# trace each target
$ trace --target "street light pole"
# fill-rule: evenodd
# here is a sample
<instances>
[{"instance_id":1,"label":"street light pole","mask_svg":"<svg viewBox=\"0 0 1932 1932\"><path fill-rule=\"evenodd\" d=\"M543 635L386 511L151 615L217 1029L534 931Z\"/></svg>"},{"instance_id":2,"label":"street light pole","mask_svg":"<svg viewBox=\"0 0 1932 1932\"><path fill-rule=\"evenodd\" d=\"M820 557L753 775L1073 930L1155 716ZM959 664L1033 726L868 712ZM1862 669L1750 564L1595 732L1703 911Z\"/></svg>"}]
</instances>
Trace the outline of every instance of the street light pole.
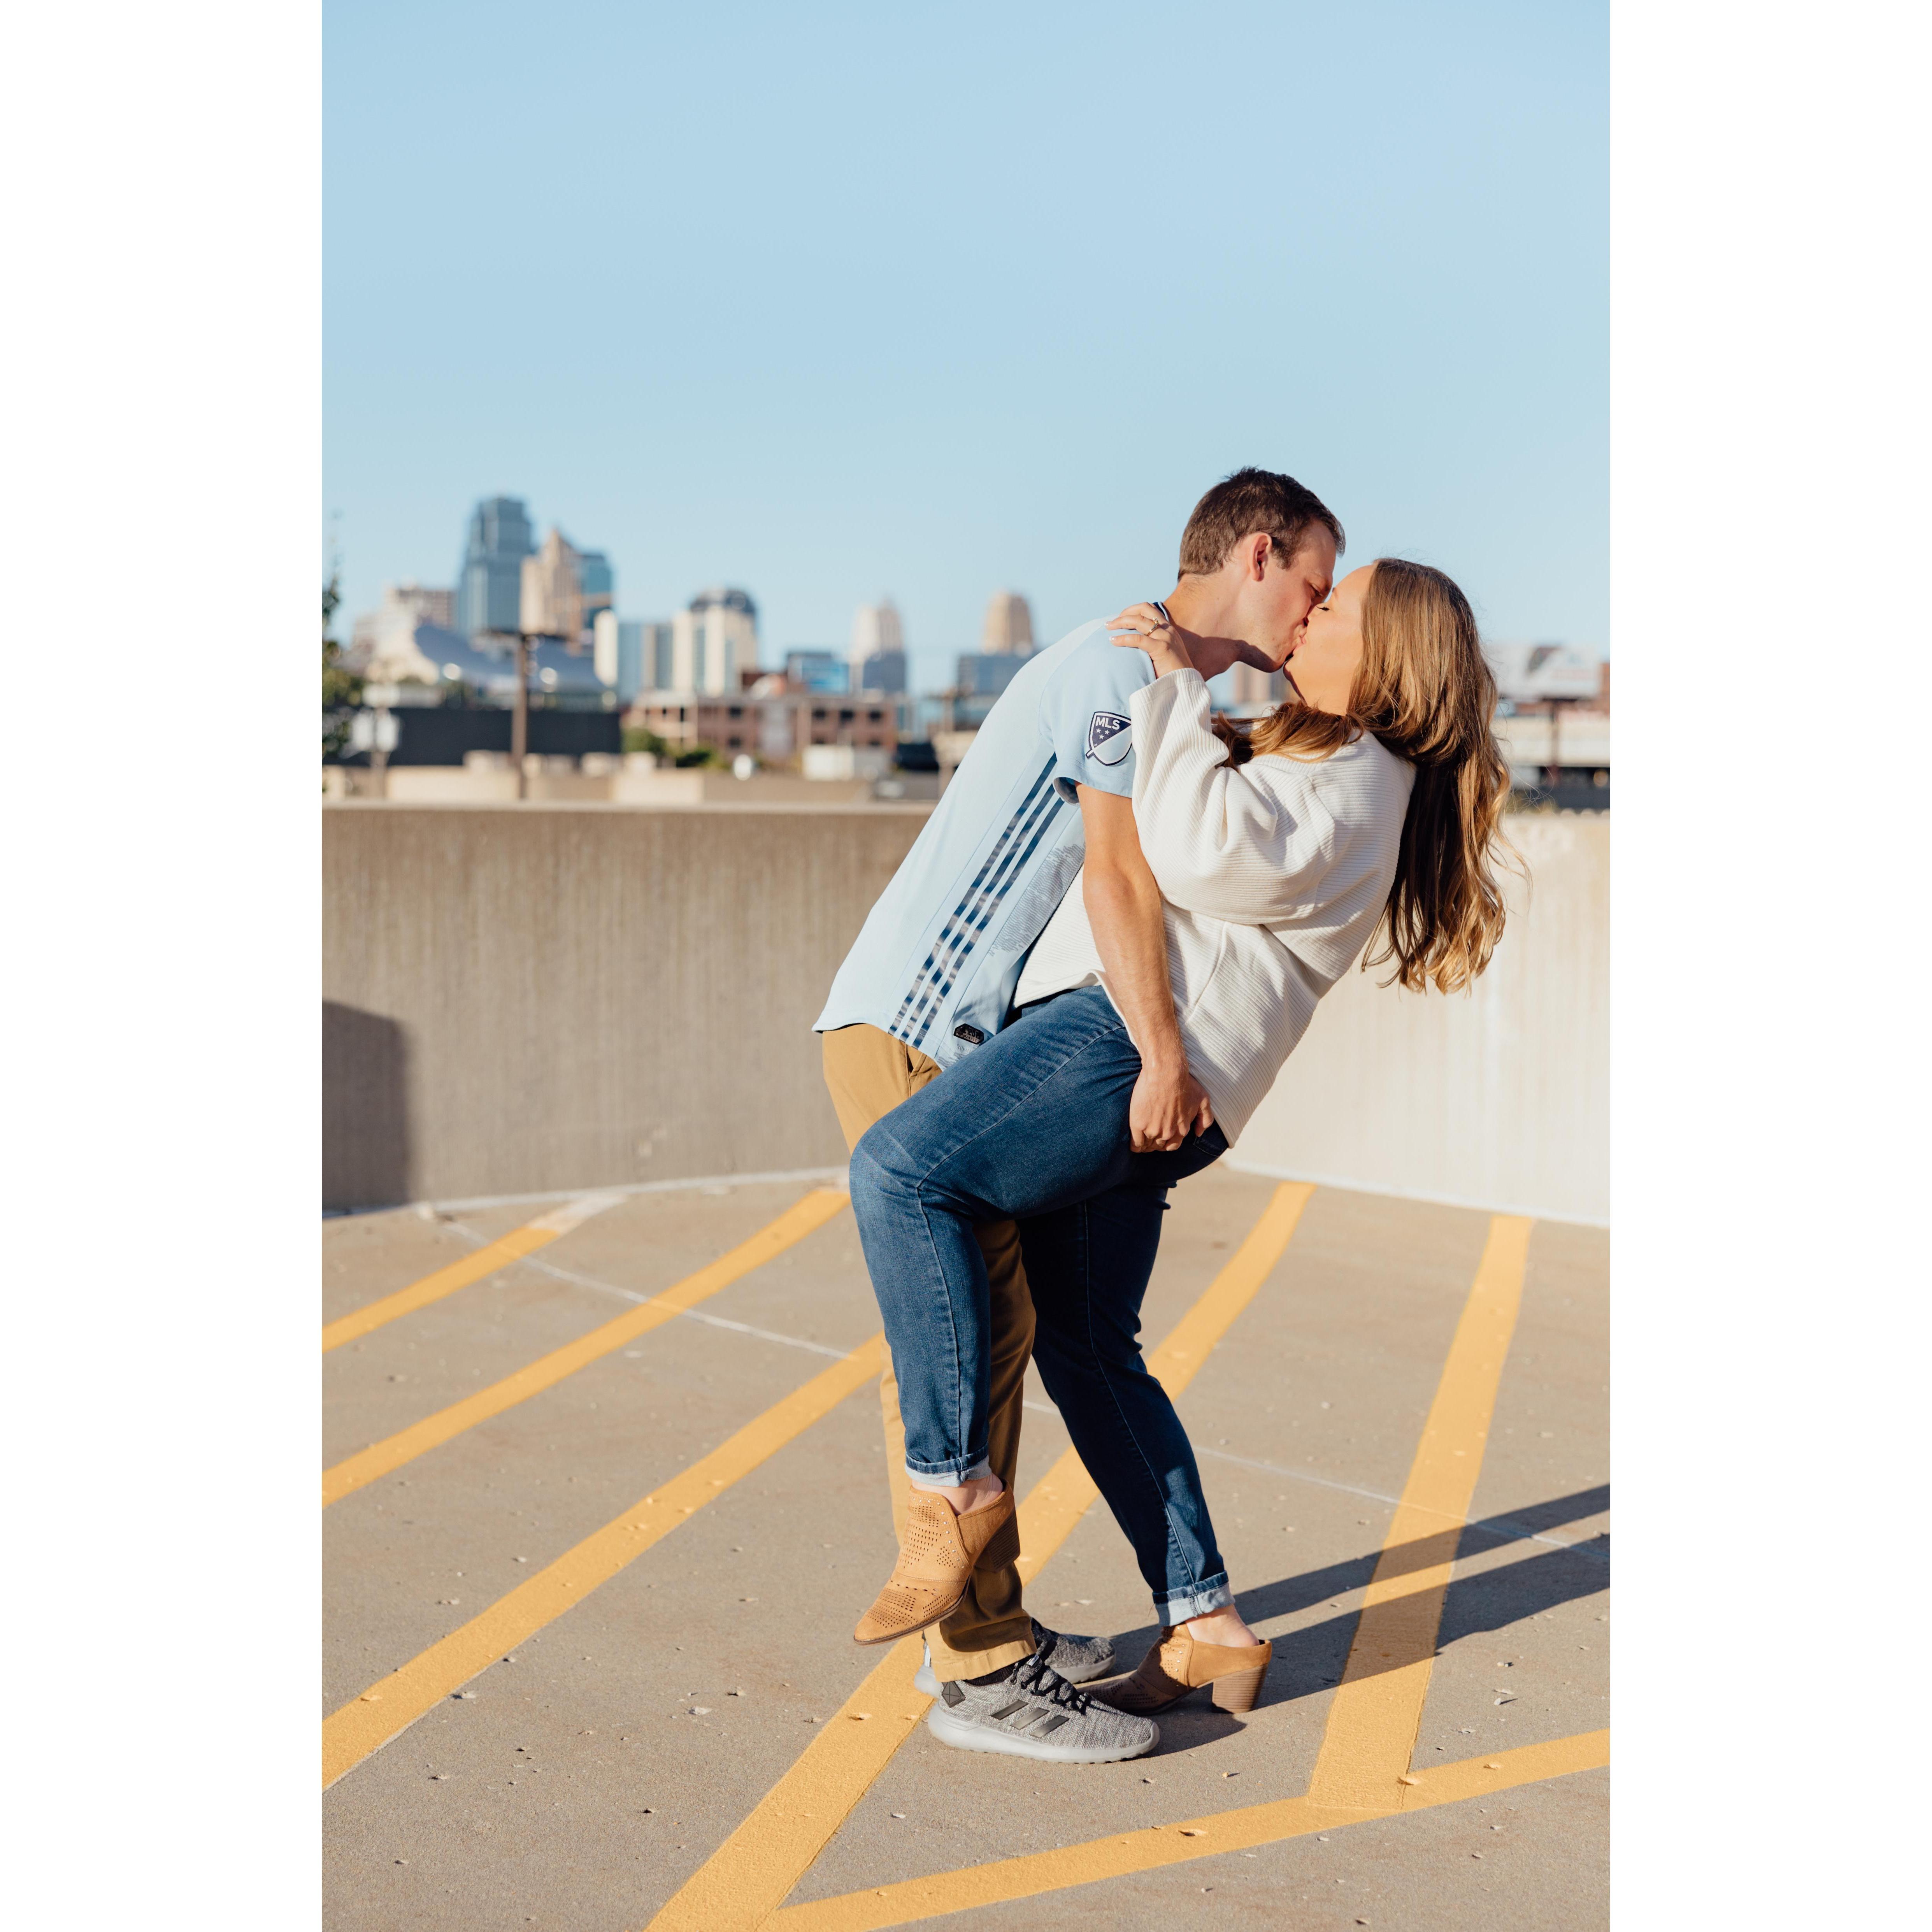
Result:
<instances>
[{"instance_id":1,"label":"street light pole","mask_svg":"<svg viewBox=\"0 0 1932 1932\"><path fill-rule=\"evenodd\" d=\"M525 764L527 748L529 700L529 649L531 634L519 629L516 634L514 687L511 756L516 781L516 796L520 802L527 797L527 784Z\"/></svg>"}]
</instances>

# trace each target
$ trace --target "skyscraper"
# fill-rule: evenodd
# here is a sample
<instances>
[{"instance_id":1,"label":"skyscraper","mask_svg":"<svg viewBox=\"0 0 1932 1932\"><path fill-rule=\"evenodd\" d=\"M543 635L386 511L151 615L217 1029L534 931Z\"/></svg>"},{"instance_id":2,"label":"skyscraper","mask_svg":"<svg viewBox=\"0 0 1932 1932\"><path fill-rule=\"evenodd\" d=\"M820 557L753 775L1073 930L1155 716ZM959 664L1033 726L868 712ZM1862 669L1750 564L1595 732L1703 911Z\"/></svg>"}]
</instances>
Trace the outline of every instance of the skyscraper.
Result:
<instances>
[{"instance_id":1,"label":"skyscraper","mask_svg":"<svg viewBox=\"0 0 1932 1932\"><path fill-rule=\"evenodd\" d=\"M875 605L861 605L855 614L850 656L850 689L892 694L904 694L907 686L907 669L903 629L900 616L890 597L884 597Z\"/></svg>"},{"instance_id":2,"label":"skyscraper","mask_svg":"<svg viewBox=\"0 0 1932 1932\"><path fill-rule=\"evenodd\" d=\"M981 655L1030 656L1035 645L1030 607L1024 595L1004 591L995 593L989 602L982 632Z\"/></svg>"},{"instance_id":3,"label":"skyscraper","mask_svg":"<svg viewBox=\"0 0 1932 1932\"><path fill-rule=\"evenodd\" d=\"M742 688L742 672L758 668L759 654L756 607L748 594L740 589L716 586L698 593L686 610L676 614L672 620L672 685L676 690L712 694L735 694Z\"/></svg>"},{"instance_id":4,"label":"skyscraper","mask_svg":"<svg viewBox=\"0 0 1932 1932\"><path fill-rule=\"evenodd\" d=\"M598 611L614 609L614 571L605 554L600 550L585 550L579 553L578 568L583 605L583 623L586 630L593 628Z\"/></svg>"},{"instance_id":5,"label":"skyscraper","mask_svg":"<svg viewBox=\"0 0 1932 1932\"><path fill-rule=\"evenodd\" d=\"M482 632L514 632L518 628L520 607L522 564L536 548L524 500L501 496L478 502L472 514L455 589L455 629L471 638Z\"/></svg>"},{"instance_id":6,"label":"skyscraper","mask_svg":"<svg viewBox=\"0 0 1932 1932\"><path fill-rule=\"evenodd\" d=\"M595 666L598 678L626 704L642 693L670 688L672 624L644 620L621 620L612 609L598 611L592 621Z\"/></svg>"},{"instance_id":7,"label":"skyscraper","mask_svg":"<svg viewBox=\"0 0 1932 1932\"><path fill-rule=\"evenodd\" d=\"M638 653L640 668L640 690L646 692L673 689L674 626L672 622L644 620L638 625Z\"/></svg>"},{"instance_id":8,"label":"skyscraper","mask_svg":"<svg viewBox=\"0 0 1932 1932\"><path fill-rule=\"evenodd\" d=\"M523 631L559 638L573 646L578 641L584 621L582 587L578 572L579 553L554 526L536 555L525 559L521 567L520 623Z\"/></svg>"},{"instance_id":9,"label":"skyscraper","mask_svg":"<svg viewBox=\"0 0 1932 1932\"><path fill-rule=\"evenodd\" d=\"M890 596L883 598L877 604L861 605L855 614L850 656L854 662L882 652L902 651L904 646L902 620Z\"/></svg>"}]
</instances>

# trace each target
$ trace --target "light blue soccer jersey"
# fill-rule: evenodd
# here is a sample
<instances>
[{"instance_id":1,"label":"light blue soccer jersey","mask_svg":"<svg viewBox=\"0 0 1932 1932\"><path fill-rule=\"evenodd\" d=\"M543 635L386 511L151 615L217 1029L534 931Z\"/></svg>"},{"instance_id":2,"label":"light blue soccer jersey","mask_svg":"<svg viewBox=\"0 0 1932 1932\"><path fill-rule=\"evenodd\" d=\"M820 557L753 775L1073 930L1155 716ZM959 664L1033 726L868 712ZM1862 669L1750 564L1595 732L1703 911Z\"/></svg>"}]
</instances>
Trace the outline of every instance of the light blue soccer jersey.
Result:
<instances>
[{"instance_id":1,"label":"light blue soccer jersey","mask_svg":"<svg viewBox=\"0 0 1932 1932\"><path fill-rule=\"evenodd\" d=\"M1082 784L1131 797L1135 770L1128 700L1156 676L1145 653L1112 643L1105 619L1084 624L1025 664L995 704L926 825L873 909L837 975L815 1031L868 1022L948 1066L1004 1025L1024 958L1084 862L1084 836L1076 788Z\"/></svg>"}]
</instances>

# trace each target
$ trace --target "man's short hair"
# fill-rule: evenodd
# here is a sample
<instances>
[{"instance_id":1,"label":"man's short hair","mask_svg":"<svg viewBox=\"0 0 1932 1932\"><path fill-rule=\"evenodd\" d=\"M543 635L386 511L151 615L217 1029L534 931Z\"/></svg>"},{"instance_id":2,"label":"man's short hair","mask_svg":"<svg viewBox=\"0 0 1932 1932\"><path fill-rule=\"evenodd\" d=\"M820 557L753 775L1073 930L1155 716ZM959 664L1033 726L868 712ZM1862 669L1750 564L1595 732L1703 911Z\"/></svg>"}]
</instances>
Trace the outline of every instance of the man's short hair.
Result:
<instances>
[{"instance_id":1,"label":"man's short hair","mask_svg":"<svg viewBox=\"0 0 1932 1932\"><path fill-rule=\"evenodd\" d=\"M1253 533L1266 531L1274 540L1277 558L1286 566L1316 526L1324 528L1333 536L1338 555L1346 548L1344 532L1337 518L1310 491L1290 476L1248 466L1238 471L1210 489L1197 503L1184 530L1180 550L1179 573L1208 575L1219 570L1236 544Z\"/></svg>"}]
</instances>

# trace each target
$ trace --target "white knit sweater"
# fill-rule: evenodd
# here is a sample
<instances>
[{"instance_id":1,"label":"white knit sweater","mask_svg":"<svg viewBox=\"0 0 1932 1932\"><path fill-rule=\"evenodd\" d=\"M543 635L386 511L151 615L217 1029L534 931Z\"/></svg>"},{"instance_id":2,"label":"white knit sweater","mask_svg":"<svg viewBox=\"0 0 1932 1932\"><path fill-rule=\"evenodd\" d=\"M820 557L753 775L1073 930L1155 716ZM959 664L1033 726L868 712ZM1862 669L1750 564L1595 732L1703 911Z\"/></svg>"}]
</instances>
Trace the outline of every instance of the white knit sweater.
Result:
<instances>
[{"instance_id":1,"label":"white knit sweater","mask_svg":"<svg viewBox=\"0 0 1932 1932\"><path fill-rule=\"evenodd\" d=\"M1368 735L1316 762L1264 755L1232 768L1212 730L1207 686L1192 669L1164 676L1132 697L1136 820L1144 854L1166 898L1169 974L1187 1058L1232 1144L1304 1032L1317 1001L1360 955L1384 906L1394 878L1414 769ZM1015 998L1019 1004L1080 985L1107 983L1076 878L1030 953Z\"/></svg>"}]
</instances>

